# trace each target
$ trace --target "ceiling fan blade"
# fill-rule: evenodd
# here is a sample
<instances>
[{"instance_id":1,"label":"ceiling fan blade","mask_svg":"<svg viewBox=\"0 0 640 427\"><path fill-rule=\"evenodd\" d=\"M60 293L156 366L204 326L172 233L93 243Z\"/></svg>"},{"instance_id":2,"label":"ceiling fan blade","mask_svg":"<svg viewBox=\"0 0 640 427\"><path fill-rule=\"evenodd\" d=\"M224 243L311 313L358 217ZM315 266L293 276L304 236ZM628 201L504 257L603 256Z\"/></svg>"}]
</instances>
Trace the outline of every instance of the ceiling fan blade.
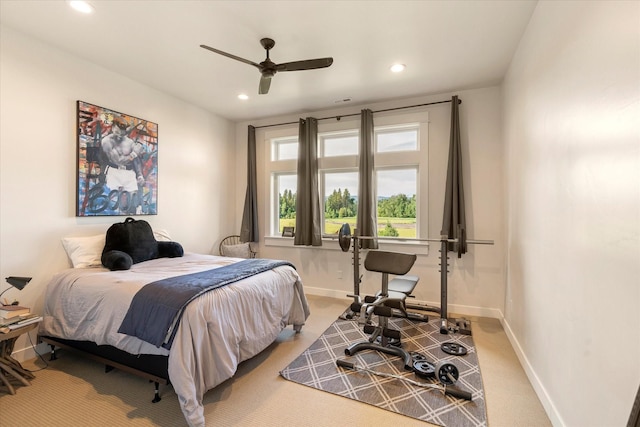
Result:
<instances>
[{"instance_id":1,"label":"ceiling fan blade","mask_svg":"<svg viewBox=\"0 0 640 427\"><path fill-rule=\"evenodd\" d=\"M294 71L324 68L331 66L333 62L333 58L328 57L326 58L322 58L307 60L297 61L279 64L276 65L275 69L278 71Z\"/></svg>"},{"instance_id":2,"label":"ceiling fan blade","mask_svg":"<svg viewBox=\"0 0 640 427\"><path fill-rule=\"evenodd\" d=\"M271 83L272 76L267 76L263 75L260 80L259 87L259 94L267 94L269 90Z\"/></svg>"},{"instance_id":3,"label":"ceiling fan blade","mask_svg":"<svg viewBox=\"0 0 640 427\"><path fill-rule=\"evenodd\" d=\"M200 45L200 47L213 52L227 57L256 67L259 69L261 68L260 65L254 62L234 55L208 46L206 45Z\"/></svg>"}]
</instances>

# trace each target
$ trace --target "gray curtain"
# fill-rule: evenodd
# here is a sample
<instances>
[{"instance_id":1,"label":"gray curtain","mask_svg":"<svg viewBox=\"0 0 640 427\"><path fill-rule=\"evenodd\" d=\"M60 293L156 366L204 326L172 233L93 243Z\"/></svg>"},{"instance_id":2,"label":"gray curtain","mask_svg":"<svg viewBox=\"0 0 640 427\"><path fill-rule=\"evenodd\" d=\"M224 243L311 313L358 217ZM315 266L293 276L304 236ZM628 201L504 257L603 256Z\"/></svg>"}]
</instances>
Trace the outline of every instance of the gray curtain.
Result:
<instances>
[{"instance_id":1,"label":"gray curtain","mask_svg":"<svg viewBox=\"0 0 640 427\"><path fill-rule=\"evenodd\" d=\"M373 111L364 108L361 112L360 140L359 171L358 202L357 222L356 226L359 235L377 237L377 216L376 218L377 205L374 192L375 179L374 174L374 154L373 150L374 134ZM372 240L361 240L361 247L364 249L378 249L378 244L377 239Z\"/></svg>"},{"instance_id":2,"label":"gray curtain","mask_svg":"<svg viewBox=\"0 0 640 427\"><path fill-rule=\"evenodd\" d=\"M459 259L462 254L467 252L466 233L466 224L462 168L462 161L460 141L459 108L458 109L459 101L457 96L453 96L452 99L450 143L444 206L443 223L441 235L458 239L458 243L454 244L452 243L448 244L448 250L458 252Z\"/></svg>"},{"instance_id":3,"label":"gray curtain","mask_svg":"<svg viewBox=\"0 0 640 427\"><path fill-rule=\"evenodd\" d=\"M248 131L247 178L247 184L244 208L241 227L240 238L241 242L259 242L258 217L257 192L256 161L256 147L255 126L248 126Z\"/></svg>"},{"instance_id":4,"label":"gray curtain","mask_svg":"<svg viewBox=\"0 0 640 427\"><path fill-rule=\"evenodd\" d=\"M320 202L318 188L317 128L317 119L309 117L299 121L299 142L297 176L296 219L294 245L322 246L321 231L321 219Z\"/></svg>"}]
</instances>

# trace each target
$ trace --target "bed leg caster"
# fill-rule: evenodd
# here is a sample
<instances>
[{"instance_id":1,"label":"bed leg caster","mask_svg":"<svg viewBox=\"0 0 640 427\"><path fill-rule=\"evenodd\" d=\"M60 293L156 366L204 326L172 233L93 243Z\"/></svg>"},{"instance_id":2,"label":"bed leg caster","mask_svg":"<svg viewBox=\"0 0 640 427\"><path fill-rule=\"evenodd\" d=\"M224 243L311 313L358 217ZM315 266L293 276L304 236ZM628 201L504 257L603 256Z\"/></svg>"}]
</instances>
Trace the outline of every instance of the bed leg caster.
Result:
<instances>
[{"instance_id":1,"label":"bed leg caster","mask_svg":"<svg viewBox=\"0 0 640 427\"><path fill-rule=\"evenodd\" d=\"M155 391L154 392L154 398L152 401L152 403L156 403L160 401L161 399L160 395L159 394L159 384L158 382L154 382Z\"/></svg>"}]
</instances>

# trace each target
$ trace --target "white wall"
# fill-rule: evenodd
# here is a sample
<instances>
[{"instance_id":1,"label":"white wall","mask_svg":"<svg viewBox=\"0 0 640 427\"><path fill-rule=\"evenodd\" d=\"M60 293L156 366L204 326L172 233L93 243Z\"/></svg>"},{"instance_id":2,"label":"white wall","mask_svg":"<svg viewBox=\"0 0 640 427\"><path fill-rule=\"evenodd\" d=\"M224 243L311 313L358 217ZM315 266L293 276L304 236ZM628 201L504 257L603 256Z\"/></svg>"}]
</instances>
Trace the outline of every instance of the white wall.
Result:
<instances>
[{"instance_id":1,"label":"white wall","mask_svg":"<svg viewBox=\"0 0 640 427\"><path fill-rule=\"evenodd\" d=\"M232 227L235 219L229 207L234 205L235 189L227 183L234 159L234 127L232 123L131 80L36 41L7 28L1 28L0 56L0 269L2 278L13 275L34 277L32 281L23 291L9 290L4 296L31 307L34 312L41 312L45 285L52 275L69 265L60 241L63 236L90 235L106 231L110 224L123 221L125 217L75 218L76 166L76 100L82 100L159 123L159 176L158 215L141 217L154 227L167 229L174 240L181 243L187 251L208 253ZM16 351L28 343L23 339L16 344ZM3 281L0 290L10 286Z\"/></svg>"},{"instance_id":2,"label":"white wall","mask_svg":"<svg viewBox=\"0 0 640 427\"><path fill-rule=\"evenodd\" d=\"M495 240L495 246L469 246L469 251L461 260L451 255L449 283L449 308L451 312L502 318L504 299L504 228L502 198L503 181L502 176L501 93L498 87L456 92L462 100L460 108L468 234L470 238ZM295 264L303 280L307 292L346 298L346 294L353 292L353 279L351 254L341 252L336 241L325 241L322 249L266 246L263 239L268 230L268 175L265 171L266 153L263 128L256 132L257 148L258 203L260 207L260 236L259 255L263 257L285 259ZM450 128L450 107L448 103L426 107L429 118L429 222L425 237L438 238L441 230ZM433 243L428 255L420 256L411 273L421 276L421 281L415 292L417 299L440 304L439 243ZM293 115L258 121L239 123L236 128L237 157L236 162L237 219L236 227L239 231L246 186L246 163L247 125L261 125L297 121L299 116ZM451 99L452 93L423 97L316 112L305 112L303 116L327 117L344 114L358 113L362 107L378 110ZM360 294L373 294L380 285L380 274L371 273L364 276ZM394 247L393 250L412 252L411 247ZM342 279L337 277L337 271L342 271ZM413 113L416 109L406 110Z\"/></svg>"},{"instance_id":3,"label":"white wall","mask_svg":"<svg viewBox=\"0 0 640 427\"><path fill-rule=\"evenodd\" d=\"M640 379L640 41L640 2L555 1L539 2L504 81L504 121L505 125L508 240L506 327L514 345L555 426L625 426Z\"/></svg>"}]
</instances>

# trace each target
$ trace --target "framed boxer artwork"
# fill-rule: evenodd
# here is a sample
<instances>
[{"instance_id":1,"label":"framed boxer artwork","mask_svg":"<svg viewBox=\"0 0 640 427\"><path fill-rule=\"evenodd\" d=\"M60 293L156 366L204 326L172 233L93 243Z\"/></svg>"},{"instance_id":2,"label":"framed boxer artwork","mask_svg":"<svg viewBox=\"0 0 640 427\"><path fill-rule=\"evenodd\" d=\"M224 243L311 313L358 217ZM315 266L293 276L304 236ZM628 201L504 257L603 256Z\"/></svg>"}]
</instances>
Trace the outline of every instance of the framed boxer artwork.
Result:
<instances>
[{"instance_id":1,"label":"framed boxer artwork","mask_svg":"<svg viewBox=\"0 0 640 427\"><path fill-rule=\"evenodd\" d=\"M76 216L81 217L88 216L157 215L158 165L158 124L153 122L81 101L77 101L77 207Z\"/></svg>"}]
</instances>

